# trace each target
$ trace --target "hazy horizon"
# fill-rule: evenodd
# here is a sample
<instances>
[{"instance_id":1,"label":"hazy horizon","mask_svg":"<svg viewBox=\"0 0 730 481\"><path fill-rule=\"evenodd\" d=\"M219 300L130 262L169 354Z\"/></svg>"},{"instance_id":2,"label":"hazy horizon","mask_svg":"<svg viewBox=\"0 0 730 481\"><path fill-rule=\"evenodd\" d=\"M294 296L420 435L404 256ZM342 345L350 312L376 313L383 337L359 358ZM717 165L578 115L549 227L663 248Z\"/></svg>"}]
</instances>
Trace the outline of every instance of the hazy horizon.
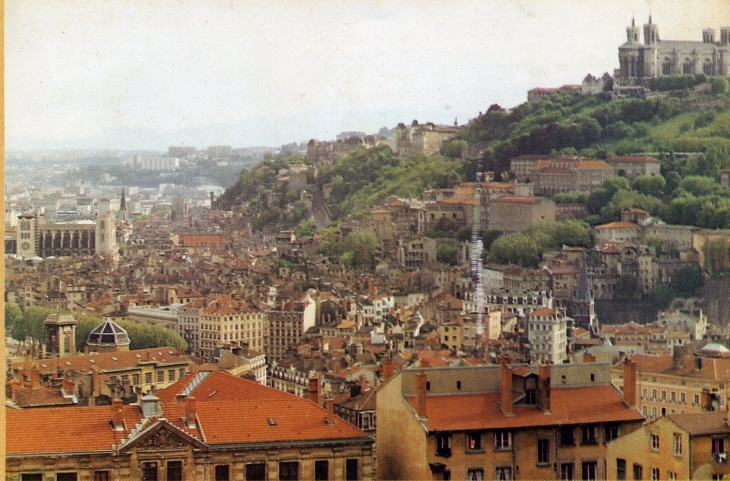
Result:
<instances>
[{"instance_id":1,"label":"hazy horizon","mask_svg":"<svg viewBox=\"0 0 730 481\"><path fill-rule=\"evenodd\" d=\"M719 0L614 0L607 2L596 0L456 0L448 3L402 0L323 1L205 0L87 2L83 0L10 0L5 3L5 108L7 150L56 145L98 148L150 149L163 150L169 145L274 146L316 138L328 141L344 130L371 132L413 120L462 125L495 102L509 109L525 101L527 89L579 83L588 73L599 76L618 67L617 47L626 40L626 29L634 15L640 26L651 14L663 40L701 40L702 28L730 26L730 2Z\"/></svg>"}]
</instances>

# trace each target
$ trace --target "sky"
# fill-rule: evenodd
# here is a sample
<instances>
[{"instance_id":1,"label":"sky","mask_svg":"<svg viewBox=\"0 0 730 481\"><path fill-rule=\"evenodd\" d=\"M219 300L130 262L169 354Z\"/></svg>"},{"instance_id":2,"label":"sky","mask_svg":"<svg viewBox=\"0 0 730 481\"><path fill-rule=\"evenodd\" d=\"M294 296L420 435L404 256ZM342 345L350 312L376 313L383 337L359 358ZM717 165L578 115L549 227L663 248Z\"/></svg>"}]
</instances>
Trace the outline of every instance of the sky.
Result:
<instances>
[{"instance_id":1,"label":"sky","mask_svg":"<svg viewBox=\"0 0 730 481\"><path fill-rule=\"evenodd\" d=\"M357 130L373 133L383 126L391 128L399 122L465 123L495 103L508 108L524 102L529 88L578 84L589 73L599 76L618 67L617 47L626 40L626 28L634 15L638 24L646 23L650 12L664 40L701 40L702 28L730 26L730 1L724 0L310 0L306 1L220 0L5 0L5 104L7 148L46 145L42 142L91 139L111 130L124 134L127 147L150 142L148 134L164 132L159 141L193 146L195 142L226 143L235 146L274 145L313 138L332 140L340 131Z\"/></svg>"}]
</instances>

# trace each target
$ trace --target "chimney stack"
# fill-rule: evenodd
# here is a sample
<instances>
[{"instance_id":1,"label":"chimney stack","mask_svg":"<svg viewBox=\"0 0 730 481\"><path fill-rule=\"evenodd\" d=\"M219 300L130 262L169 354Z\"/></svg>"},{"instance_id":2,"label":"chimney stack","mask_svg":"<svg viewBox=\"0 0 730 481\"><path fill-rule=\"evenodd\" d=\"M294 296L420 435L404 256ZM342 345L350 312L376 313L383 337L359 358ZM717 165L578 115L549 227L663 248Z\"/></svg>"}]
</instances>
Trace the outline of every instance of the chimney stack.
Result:
<instances>
[{"instance_id":1,"label":"chimney stack","mask_svg":"<svg viewBox=\"0 0 730 481\"><path fill-rule=\"evenodd\" d=\"M512 369L506 365L502 365L501 370L500 395L500 407L503 414L507 416L511 416L514 414L513 409L513 390Z\"/></svg>"},{"instance_id":2,"label":"chimney stack","mask_svg":"<svg viewBox=\"0 0 730 481\"><path fill-rule=\"evenodd\" d=\"M546 364L541 364L538 369L537 405L539 409L545 413L551 412L551 401L550 397L551 381L551 366Z\"/></svg>"},{"instance_id":3,"label":"chimney stack","mask_svg":"<svg viewBox=\"0 0 730 481\"><path fill-rule=\"evenodd\" d=\"M38 369L34 367L31 371L30 380L31 378L31 386L29 386L33 389L39 389L41 386L40 377L41 379L40 372Z\"/></svg>"},{"instance_id":4,"label":"chimney stack","mask_svg":"<svg viewBox=\"0 0 730 481\"><path fill-rule=\"evenodd\" d=\"M672 351L673 367L674 369L679 370L683 369L685 366L685 350L684 346L674 346Z\"/></svg>"},{"instance_id":5,"label":"chimney stack","mask_svg":"<svg viewBox=\"0 0 730 481\"><path fill-rule=\"evenodd\" d=\"M627 406L631 407L635 407L637 398L636 393L636 387L637 367L636 363L628 359L625 359L623 369L624 373L623 386L623 399Z\"/></svg>"},{"instance_id":6,"label":"chimney stack","mask_svg":"<svg viewBox=\"0 0 730 481\"><path fill-rule=\"evenodd\" d=\"M325 423L330 424L335 424L334 405L334 399L330 398L325 400L326 412L327 412L325 420Z\"/></svg>"},{"instance_id":7,"label":"chimney stack","mask_svg":"<svg viewBox=\"0 0 730 481\"><path fill-rule=\"evenodd\" d=\"M427 375L424 373L417 373L415 379L416 414L420 417L426 417L426 391Z\"/></svg>"},{"instance_id":8,"label":"chimney stack","mask_svg":"<svg viewBox=\"0 0 730 481\"><path fill-rule=\"evenodd\" d=\"M308 383L307 398L314 403L319 406L321 406L320 391L320 384L319 377L309 378Z\"/></svg>"},{"instance_id":9,"label":"chimney stack","mask_svg":"<svg viewBox=\"0 0 730 481\"><path fill-rule=\"evenodd\" d=\"M119 399L113 399L111 407L112 409L112 429L115 431L124 431L123 412L123 402Z\"/></svg>"},{"instance_id":10,"label":"chimney stack","mask_svg":"<svg viewBox=\"0 0 730 481\"><path fill-rule=\"evenodd\" d=\"M394 363L391 361L383 361L382 366L382 380L385 381L393 377L394 373Z\"/></svg>"},{"instance_id":11,"label":"chimney stack","mask_svg":"<svg viewBox=\"0 0 730 481\"><path fill-rule=\"evenodd\" d=\"M95 398L100 395L100 377L98 368L95 365L92 369L92 397Z\"/></svg>"},{"instance_id":12,"label":"chimney stack","mask_svg":"<svg viewBox=\"0 0 730 481\"><path fill-rule=\"evenodd\" d=\"M196 402L195 397L189 396L185 399L185 423L187 427L193 429L197 428L196 417Z\"/></svg>"}]
</instances>

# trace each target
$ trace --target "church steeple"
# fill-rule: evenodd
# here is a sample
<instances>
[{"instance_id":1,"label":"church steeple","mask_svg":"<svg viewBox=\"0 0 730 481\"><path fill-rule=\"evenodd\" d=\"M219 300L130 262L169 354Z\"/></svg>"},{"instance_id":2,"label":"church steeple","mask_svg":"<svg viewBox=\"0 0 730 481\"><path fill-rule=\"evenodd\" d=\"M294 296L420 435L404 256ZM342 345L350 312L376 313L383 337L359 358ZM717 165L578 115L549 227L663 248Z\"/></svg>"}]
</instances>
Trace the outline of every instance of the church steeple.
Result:
<instances>
[{"instance_id":1,"label":"church steeple","mask_svg":"<svg viewBox=\"0 0 730 481\"><path fill-rule=\"evenodd\" d=\"M595 313L595 301L588 274L587 263L587 256L584 250L582 254L578 282L573 297L573 315L577 327L581 327L587 330L592 334L598 334L598 323Z\"/></svg>"}]
</instances>

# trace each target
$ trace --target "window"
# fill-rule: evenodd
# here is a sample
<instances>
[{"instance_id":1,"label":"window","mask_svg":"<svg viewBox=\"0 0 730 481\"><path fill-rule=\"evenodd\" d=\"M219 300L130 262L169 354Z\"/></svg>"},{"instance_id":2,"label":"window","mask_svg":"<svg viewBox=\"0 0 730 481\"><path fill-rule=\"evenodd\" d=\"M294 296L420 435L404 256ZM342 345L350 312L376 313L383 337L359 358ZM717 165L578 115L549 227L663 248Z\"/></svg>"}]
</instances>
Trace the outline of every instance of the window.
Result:
<instances>
[{"instance_id":1,"label":"window","mask_svg":"<svg viewBox=\"0 0 730 481\"><path fill-rule=\"evenodd\" d=\"M617 471L616 479L619 480L626 480L626 460L624 459L618 458L616 461L616 473Z\"/></svg>"},{"instance_id":2,"label":"window","mask_svg":"<svg viewBox=\"0 0 730 481\"><path fill-rule=\"evenodd\" d=\"M451 433L440 433L436 435L436 455L440 456L449 457L451 454Z\"/></svg>"},{"instance_id":3,"label":"window","mask_svg":"<svg viewBox=\"0 0 730 481\"><path fill-rule=\"evenodd\" d=\"M597 478L597 461L586 461L582 463L582 480L589 481L595 481Z\"/></svg>"},{"instance_id":4,"label":"window","mask_svg":"<svg viewBox=\"0 0 730 481\"><path fill-rule=\"evenodd\" d=\"M575 444L574 434L574 430L572 426L567 426L565 427L560 427L560 444L563 446L571 446Z\"/></svg>"},{"instance_id":5,"label":"window","mask_svg":"<svg viewBox=\"0 0 730 481\"><path fill-rule=\"evenodd\" d=\"M146 374L145 372L145 383L147 384L151 384L152 382L152 374L151 372L147 372Z\"/></svg>"},{"instance_id":6,"label":"window","mask_svg":"<svg viewBox=\"0 0 730 481\"><path fill-rule=\"evenodd\" d=\"M650 470L650 480L653 481L659 481L660 479L660 472L659 468L653 467Z\"/></svg>"},{"instance_id":7,"label":"window","mask_svg":"<svg viewBox=\"0 0 730 481\"><path fill-rule=\"evenodd\" d=\"M699 394L695 394L694 396L694 400L693 405L698 406L700 403L700 396Z\"/></svg>"},{"instance_id":8,"label":"window","mask_svg":"<svg viewBox=\"0 0 730 481\"><path fill-rule=\"evenodd\" d=\"M660 443L658 434L651 434L650 437L650 446L652 450L657 451L659 450Z\"/></svg>"},{"instance_id":9,"label":"window","mask_svg":"<svg viewBox=\"0 0 730 481\"><path fill-rule=\"evenodd\" d=\"M326 481L329 479L328 460L316 460L315 463L315 473L314 477L315 481Z\"/></svg>"},{"instance_id":10,"label":"window","mask_svg":"<svg viewBox=\"0 0 730 481\"><path fill-rule=\"evenodd\" d=\"M686 395L683 391L681 394L680 392L680 403L682 404L686 404Z\"/></svg>"},{"instance_id":11,"label":"window","mask_svg":"<svg viewBox=\"0 0 730 481\"><path fill-rule=\"evenodd\" d=\"M561 463L560 468L560 480L570 481L574 480L574 463Z\"/></svg>"},{"instance_id":12,"label":"window","mask_svg":"<svg viewBox=\"0 0 730 481\"><path fill-rule=\"evenodd\" d=\"M479 451L483 450L482 439L482 432L468 432L467 435L467 449L473 451Z\"/></svg>"},{"instance_id":13,"label":"window","mask_svg":"<svg viewBox=\"0 0 730 481\"><path fill-rule=\"evenodd\" d=\"M634 464L633 467L633 478L635 481L639 481L643 479L643 469L642 465L638 464Z\"/></svg>"},{"instance_id":14,"label":"window","mask_svg":"<svg viewBox=\"0 0 730 481\"><path fill-rule=\"evenodd\" d=\"M511 445L511 439L510 432L506 430L497 430L494 434L494 441L495 449L510 449Z\"/></svg>"},{"instance_id":15,"label":"window","mask_svg":"<svg viewBox=\"0 0 730 481\"><path fill-rule=\"evenodd\" d=\"M346 480L351 481L355 481L359 479L358 474L358 459L355 458L351 459L346 459Z\"/></svg>"},{"instance_id":16,"label":"window","mask_svg":"<svg viewBox=\"0 0 730 481\"><path fill-rule=\"evenodd\" d=\"M215 465L215 481L229 481L230 477L230 472L229 465Z\"/></svg>"},{"instance_id":17,"label":"window","mask_svg":"<svg viewBox=\"0 0 730 481\"><path fill-rule=\"evenodd\" d=\"M467 481L483 481L484 479L484 473L482 468L472 468L467 470ZM496 477L496 475L495 474L495 479L500 479Z\"/></svg>"},{"instance_id":18,"label":"window","mask_svg":"<svg viewBox=\"0 0 730 481\"><path fill-rule=\"evenodd\" d=\"M668 481L675 481L679 478L677 478L677 473L669 471L667 474Z\"/></svg>"},{"instance_id":19,"label":"window","mask_svg":"<svg viewBox=\"0 0 730 481\"><path fill-rule=\"evenodd\" d=\"M164 371L157 371L156 376L157 382L160 383L164 382Z\"/></svg>"},{"instance_id":20,"label":"window","mask_svg":"<svg viewBox=\"0 0 730 481\"><path fill-rule=\"evenodd\" d=\"M108 481L110 480L109 473L108 471L95 471L94 474L94 481Z\"/></svg>"},{"instance_id":21,"label":"window","mask_svg":"<svg viewBox=\"0 0 730 481\"><path fill-rule=\"evenodd\" d=\"M43 475L40 473L34 473L32 474L22 474L21 477L21 481L43 481Z\"/></svg>"},{"instance_id":22,"label":"window","mask_svg":"<svg viewBox=\"0 0 730 481\"><path fill-rule=\"evenodd\" d=\"M661 392L661 400L662 402L666 402L666 398L667 398L665 389L664 391L663 389Z\"/></svg>"},{"instance_id":23,"label":"window","mask_svg":"<svg viewBox=\"0 0 730 481\"><path fill-rule=\"evenodd\" d=\"M497 467L495 470L495 480L504 481L512 479L511 474L511 467ZM472 480L472 478L468 476L467 480ZM478 479L480 478L475 478Z\"/></svg>"},{"instance_id":24,"label":"window","mask_svg":"<svg viewBox=\"0 0 730 481\"><path fill-rule=\"evenodd\" d=\"M538 464L545 464L550 462L550 443L549 439L539 439L537 445L537 460Z\"/></svg>"},{"instance_id":25,"label":"window","mask_svg":"<svg viewBox=\"0 0 730 481\"><path fill-rule=\"evenodd\" d=\"M604 426L604 433L605 441L608 442L618 438L619 425L615 424L608 424Z\"/></svg>"},{"instance_id":26,"label":"window","mask_svg":"<svg viewBox=\"0 0 730 481\"><path fill-rule=\"evenodd\" d=\"M246 481L266 481L266 463L253 463L246 465Z\"/></svg>"},{"instance_id":27,"label":"window","mask_svg":"<svg viewBox=\"0 0 730 481\"><path fill-rule=\"evenodd\" d=\"M167 476L166 481L182 481L182 461L167 461Z\"/></svg>"},{"instance_id":28,"label":"window","mask_svg":"<svg viewBox=\"0 0 730 481\"><path fill-rule=\"evenodd\" d=\"M581 426L581 445L590 445L597 444L596 430L595 426Z\"/></svg>"},{"instance_id":29,"label":"window","mask_svg":"<svg viewBox=\"0 0 730 481\"><path fill-rule=\"evenodd\" d=\"M77 473L73 472L71 473L58 473L56 477L56 481L77 481Z\"/></svg>"},{"instance_id":30,"label":"window","mask_svg":"<svg viewBox=\"0 0 730 481\"><path fill-rule=\"evenodd\" d=\"M293 461L289 462L279 462L279 480L283 480L287 481L298 480L299 476L298 469L299 471L299 465L297 461Z\"/></svg>"},{"instance_id":31,"label":"window","mask_svg":"<svg viewBox=\"0 0 730 481\"><path fill-rule=\"evenodd\" d=\"M171 382L175 380L175 370L173 369L169 370L168 371L168 382L169 380Z\"/></svg>"},{"instance_id":32,"label":"window","mask_svg":"<svg viewBox=\"0 0 730 481\"><path fill-rule=\"evenodd\" d=\"M725 438L712 438L712 454L714 455L716 462L724 463L727 459L727 455L725 447Z\"/></svg>"},{"instance_id":33,"label":"window","mask_svg":"<svg viewBox=\"0 0 730 481\"><path fill-rule=\"evenodd\" d=\"M654 400L654 402L657 398L657 391L656 389L652 389L651 393L651 400Z\"/></svg>"},{"instance_id":34,"label":"window","mask_svg":"<svg viewBox=\"0 0 730 481\"><path fill-rule=\"evenodd\" d=\"M158 477L157 468L157 462L144 462L142 468L142 472L143 478L142 476L143 481L157 481Z\"/></svg>"},{"instance_id":35,"label":"window","mask_svg":"<svg viewBox=\"0 0 730 481\"><path fill-rule=\"evenodd\" d=\"M676 456L681 456L682 454L682 437L681 433L674 433L673 436L673 454Z\"/></svg>"}]
</instances>

